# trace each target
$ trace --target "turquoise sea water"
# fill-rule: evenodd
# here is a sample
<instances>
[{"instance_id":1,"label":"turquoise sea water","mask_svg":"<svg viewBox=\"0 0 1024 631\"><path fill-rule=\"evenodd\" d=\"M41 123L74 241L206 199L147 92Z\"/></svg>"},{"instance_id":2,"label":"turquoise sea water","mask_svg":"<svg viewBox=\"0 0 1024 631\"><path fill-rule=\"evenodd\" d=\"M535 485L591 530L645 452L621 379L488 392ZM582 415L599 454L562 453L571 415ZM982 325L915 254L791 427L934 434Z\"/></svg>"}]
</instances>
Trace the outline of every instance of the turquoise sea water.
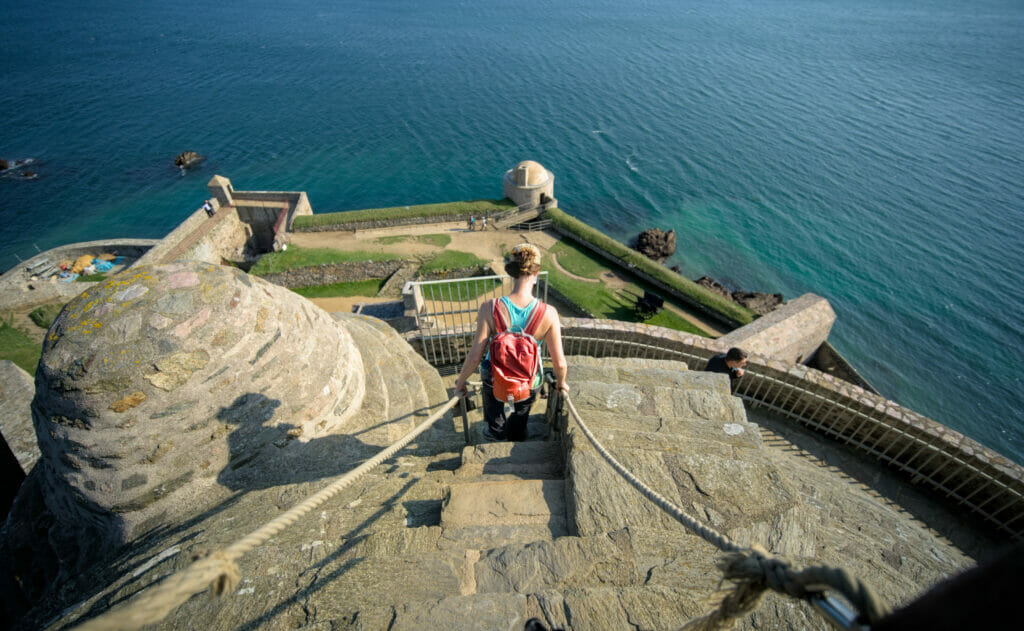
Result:
<instances>
[{"instance_id":1,"label":"turquoise sea water","mask_svg":"<svg viewBox=\"0 0 1024 631\"><path fill-rule=\"evenodd\" d=\"M97 1L0 4L0 158L34 159L35 181L0 176L0 269L59 243L106 237L161 237L202 202L210 175L225 174L238 189L307 190L316 212L501 196L501 174L521 159L536 159L554 172L560 207L625 242L644 227L674 228L679 234L678 262L690 278L708 273L731 285L795 296L809 291L828 297L839 316L831 340L884 394L1024 463L1024 315L1024 4L1016 0L589 1L309 0L144 3ZM200 169L181 176L170 161L186 148L209 156Z\"/></svg>"}]
</instances>

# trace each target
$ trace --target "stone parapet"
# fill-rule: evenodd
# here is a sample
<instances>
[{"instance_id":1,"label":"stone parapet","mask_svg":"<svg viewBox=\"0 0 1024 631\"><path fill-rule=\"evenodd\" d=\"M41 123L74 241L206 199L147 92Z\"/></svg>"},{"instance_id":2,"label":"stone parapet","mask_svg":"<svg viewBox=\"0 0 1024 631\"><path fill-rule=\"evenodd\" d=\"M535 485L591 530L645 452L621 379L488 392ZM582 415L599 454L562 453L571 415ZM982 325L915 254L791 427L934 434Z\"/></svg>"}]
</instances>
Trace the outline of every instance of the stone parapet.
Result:
<instances>
[{"instance_id":1,"label":"stone parapet","mask_svg":"<svg viewBox=\"0 0 1024 631\"><path fill-rule=\"evenodd\" d=\"M376 279L388 278L404 265L410 264L411 261L395 260L393 261L378 261L324 264L308 267L290 269L283 272L265 275L260 277L267 281L288 288L307 287L320 285Z\"/></svg>"},{"instance_id":2,"label":"stone parapet","mask_svg":"<svg viewBox=\"0 0 1024 631\"><path fill-rule=\"evenodd\" d=\"M725 350L731 347L740 347L747 351L799 364L811 358L822 343L826 341L836 318L836 314L826 299L809 293L787 302L776 309L752 322L719 338L719 348Z\"/></svg>"},{"instance_id":3,"label":"stone parapet","mask_svg":"<svg viewBox=\"0 0 1024 631\"><path fill-rule=\"evenodd\" d=\"M348 222L325 225L294 227L293 232L324 232L370 230L404 226L459 222L465 222L470 213L461 214L454 213L425 217L411 217L380 220Z\"/></svg>"}]
</instances>

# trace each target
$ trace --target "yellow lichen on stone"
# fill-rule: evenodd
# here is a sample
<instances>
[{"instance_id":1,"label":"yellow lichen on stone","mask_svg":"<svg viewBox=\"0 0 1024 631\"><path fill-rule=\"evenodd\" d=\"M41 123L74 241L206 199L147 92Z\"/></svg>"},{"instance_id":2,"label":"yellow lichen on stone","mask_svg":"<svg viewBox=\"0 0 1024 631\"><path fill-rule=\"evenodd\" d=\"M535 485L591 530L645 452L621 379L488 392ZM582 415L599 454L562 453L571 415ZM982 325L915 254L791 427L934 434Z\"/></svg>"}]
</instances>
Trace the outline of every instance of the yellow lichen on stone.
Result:
<instances>
[{"instance_id":1,"label":"yellow lichen on stone","mask_svg":"<svg viewBox=\"0 0 1024 631\"><path fill-rule=\"evenodd\" d=\"M146 395L141 391L136 391L116 401L109 406L111 410L118 413L122 413L141 404L146 399Z\"/></svg>"}]
</instances>

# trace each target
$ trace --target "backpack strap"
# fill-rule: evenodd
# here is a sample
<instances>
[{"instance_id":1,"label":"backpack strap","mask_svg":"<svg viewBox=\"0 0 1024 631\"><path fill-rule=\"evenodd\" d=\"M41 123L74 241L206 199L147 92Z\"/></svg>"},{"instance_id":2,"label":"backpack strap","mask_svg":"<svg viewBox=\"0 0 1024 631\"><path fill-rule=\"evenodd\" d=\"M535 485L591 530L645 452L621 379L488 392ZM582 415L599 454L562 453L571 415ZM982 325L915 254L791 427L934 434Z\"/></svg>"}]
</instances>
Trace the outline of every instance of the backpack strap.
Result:
<instances>
[{"instance_id":1,"label":"backpack strap","mask_svg":"<svg viewBox=\"0 0 1024 631\"><path fill-rule=\"evenodd\" d=\"M542 321L546 311L547 305L543 302L538 300L533 310L525 328L524 332L532 337Z\"/></svg>"},{"instance_id":2,"label":"backpack strap","mask_svg":"<svg viewBox=\"0 0 1024 631\"><path fill-rule=\"evenodd\" d=\"M494 320L496 328L496 333L500 333L508 329L510 317L507 308L503 303L503 298L494 299L493 305L492 316Z\"/></svg>"}]
</instances>

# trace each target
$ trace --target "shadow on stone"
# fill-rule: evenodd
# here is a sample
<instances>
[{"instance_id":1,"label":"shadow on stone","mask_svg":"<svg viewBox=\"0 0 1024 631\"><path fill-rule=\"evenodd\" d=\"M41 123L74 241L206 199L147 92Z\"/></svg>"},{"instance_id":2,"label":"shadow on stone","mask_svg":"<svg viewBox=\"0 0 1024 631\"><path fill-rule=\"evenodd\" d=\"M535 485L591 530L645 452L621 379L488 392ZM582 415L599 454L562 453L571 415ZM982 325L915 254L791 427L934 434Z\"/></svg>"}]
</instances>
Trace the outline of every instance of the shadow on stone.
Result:
<instances>
[{"instance_id":1,"label":"shadow on stone","mask_svg":"<svg viewBox=\"0 0 1024 631\"><path fill-rule=\"evenodd\" d=\"M343 558L347 552L369 536L363 533L375 522L391 510L400 499L415 484L415 480L410 480L384 503L378 510L346 534L346 540L335 551L304 571L303 575L310 574L316 578L307 586L297 591L265 613L238 626L235 631L254 631L262 628L293 606L307 601L318 591L360 563L364 559L358 558L348 559L327 574L320 574L328 565Z\"/></svg>"}]
</instances>

